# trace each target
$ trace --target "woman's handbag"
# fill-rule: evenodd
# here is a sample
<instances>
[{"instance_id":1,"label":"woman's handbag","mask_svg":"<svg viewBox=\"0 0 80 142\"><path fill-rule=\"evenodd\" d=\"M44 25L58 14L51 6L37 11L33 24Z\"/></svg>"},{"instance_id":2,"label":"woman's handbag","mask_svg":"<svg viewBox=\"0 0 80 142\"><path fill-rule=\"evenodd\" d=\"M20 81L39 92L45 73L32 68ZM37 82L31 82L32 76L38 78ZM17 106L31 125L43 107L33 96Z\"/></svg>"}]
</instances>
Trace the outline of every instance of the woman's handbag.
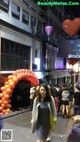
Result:
<instances>
[{"instance_id":1,"label":"woman's handbag","mask_svg":"<svg viewBox=\"0 0 80 142\"><path fill-rule=\"evenodd\" d=\"M56 122L57 118L53 117L52 113L50 111L50 121L51 129L53 132L56 128Z\"/></svg>"}]
</instances>

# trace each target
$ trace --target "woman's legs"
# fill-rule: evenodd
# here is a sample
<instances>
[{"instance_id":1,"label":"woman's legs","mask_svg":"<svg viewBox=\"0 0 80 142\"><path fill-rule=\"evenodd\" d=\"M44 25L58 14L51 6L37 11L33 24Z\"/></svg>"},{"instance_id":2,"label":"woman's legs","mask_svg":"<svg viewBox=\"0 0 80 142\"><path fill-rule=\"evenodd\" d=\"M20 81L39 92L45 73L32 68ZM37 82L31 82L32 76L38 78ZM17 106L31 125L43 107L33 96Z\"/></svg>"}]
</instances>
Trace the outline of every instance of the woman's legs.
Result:
<instances>
[{"instance_id":1,"label":"woman's legs","mask_svg":"<svg viewBox=\"0 0 80 142\"><path fill-rule=\"evenodd\" d=\"M65 106L66 105L62 104L62 114L64 117L65 113Z\"/></svg>"},{"instance_id":2,"label":"woman's legs","mask_svg":"<svg viewBox=\"0 0 80 142\"><path fill-rule=\"evenodd\" d=\"M69 116L69 105L66 105L66 115Z\"/></svg>"}]
</instances>

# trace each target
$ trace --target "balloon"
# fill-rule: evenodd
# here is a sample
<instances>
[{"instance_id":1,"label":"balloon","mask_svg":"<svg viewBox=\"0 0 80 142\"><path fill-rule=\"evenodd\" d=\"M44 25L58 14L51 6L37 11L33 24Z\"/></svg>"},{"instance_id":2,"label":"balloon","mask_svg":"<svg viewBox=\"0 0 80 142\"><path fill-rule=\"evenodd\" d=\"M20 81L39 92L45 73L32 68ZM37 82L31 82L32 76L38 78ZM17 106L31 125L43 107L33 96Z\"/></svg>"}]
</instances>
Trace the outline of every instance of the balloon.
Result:
<instances>
[{"instance_id":1,"label":"balloon","mask_svg":"<svg viewBox=\"0 0 80 142\"><path fill-rule=\"evenodd\" d=\"M80 31L80 18L75 18L74 20L73 18L73 22L76 26L77 24L77 27Z\"/></svg>"},{"instance_id":2,"label":"balloon","mask_svg":"<svg viewBox=\"0 0 80 142\"><path fill-rule=\"evenodd\" d=\"M12 107L10 103L11 103L10 97L11 98L12 97L12 93L13 89L19 80L29 80L31 83L32 84L38 85L38 80L36 76L33 71L26 69L22 69L18 70L11 75L8 76L8 79L5 83L3 87L1 87L1 88L2 93L0 93L0 114L7 114L11 112L10 108Z\"/></svg>"},{"instance_id":3,"label":"balloon","mask_svg":"<svg viewBox=\"0 0 80 142\"><path fill-rule=\"evenodd\" d=\"M4 97L5 100L8 100L9 99L9 95L7 94L5 94Z\"/></svg>"},{"instance_id":4,"label":"balloon","mask_svg":"<svg viewBox=\"0 0 80 142\"><path fill-rule=\"evenodd\" d=\"M10 75L9 74L8 79L12 79L12 75Z\"/></svg>"},{"instance_id":5,"label":"balloon","mask_svg":"<svg viewBox=\"0 0 80 142\"><path fill-rule=\"evenodd\" d=\"M2 113L3 112L4 115L6 113L6 109L3 109Z\"/></svg>"},{"instance_id":6,"label":"balloon","mask_svg":"<svg viewBox=\"0 0 80 142\"><path fill-rule=\"evenodd\" d=\"M5 112L8 112L9 114L10 110L9 108L5 110L7 111Z\"/></svg>"},{"instance_id":7,"label":"balloon","mask_svg":"<svg viewBox=\"0 0 80 142\"><path fill-rule=\"evenodd\" d=\"M5 106L6 105L2 103L1 105L4 109Z\"/></svg>"},{"instance_id":8,"label":"balloon","mask_svg":"<svg viewBox=\"0 0 80 142\"><path fill-rule=\"evenodd\" d=\"M65 32L72 37L76 35L79 30L79 27L77 23L75 21L74 23L75 19L74 21L70 20L71 19L67 19L63 21L62 26Z\"/></svg>"},{"instance_id":9,"label":"balloon","mask_svg":"<svg viewBox=\"0 0 80 142\"><path fill-rule=\"evenodd\" d=\"M15 85L18 81L17 77L13 77L12 81L13 81Z\"/></svg>"},{"instance_id":10,"label":"balloon","mask_svg":"<svg viewBox=\"0 0 80 142\"><path fill-rule=\"evenodd\" d=\"M0 101L0 105L1 105L3 101L1 99Z\"/></svg>"},{"instance_id":11,"label":"balloon","mask_svg":"<svg viewBox=\"0 0 80 142\"><path fill-rule=\"evenodd\" d=\"M8 94L12 93L12 91L9 87L8 89L7 87L6 92Z\"/></svg>"},{"instance_id":12,"label":"balloon","mask_svg":"<svg viewBox=\"0 0 80 142\"><path fill-rule=\"evenodd\" d=\"M3 107L1 105L0 108L0 112L3 111Z\"/></svg>"},{"instance_id":13,"label":"balloon","mask_svg":"<svg viewBox=\"0 0 80 142\"><path fill-rule=\"evenodd\" d=\"M5 86L1 87L1 91L5 91L5 87L3 87Z\"/></svg>"},{"instance_id":14,"label":"balloon","mask_svg":"<svg viewBox=\"0 0 80 142\"><path fill-rule=\"evenodd\" d=\"M3 96L2 100L4 101L5 99Z\"/></svg>"},{"instance_id":15,"label":"balloon","mask_svg":"<svg viewBox=\"0 0 80 142\"><path fill-rule=\"evenodd\" d=\"M5 99L3 102L4 105L7 105L8 103L7 99L6 101Z\"/></svg>"},{"instance_id":16,"label":"balloon","mask_svg":"<svg viewBox=\"0 0 80 142\"><path fill-rule=\"evenodd\" d=\"M6 88L9 88L9 85L8 84L3 86Z\"/></svg>"},{"instance_id":17,"label":"balloon","mask_svg":"<svg viewBox=\"0 0 80 142\"><path fill-rule=\"evenodd\" d=\"M13 81L9 83L9 86L12 90L14 87L14 82Z\"/></svg>"},{"instance_id":18,"label":"balloon","mask_svg":"<svg viewBox=\"0 0 80 142\"><path fill-rule=\"evenodd\" d=\"M9 104L6 106L10 109L12 106L13 105Z\"/></svg>"},{"instance_id":19,"label":"balloon","mask_svg":"<svg viewBox=\"0 0 80 142\"><path fill-rule=\"evenodd\" d=\"M0 98L3 98L3 94L1 92L0 94Z\"/></svg>"},{"instance_id":20,"label":"balloon","mask_svg":"<svg viewBox=\"0 0 80 142\"><path fill-rule=\"evenodd\" d=\"M2 92L4 96L6 93L7 95L6 90Z\"/></svg>"}]
</instances>

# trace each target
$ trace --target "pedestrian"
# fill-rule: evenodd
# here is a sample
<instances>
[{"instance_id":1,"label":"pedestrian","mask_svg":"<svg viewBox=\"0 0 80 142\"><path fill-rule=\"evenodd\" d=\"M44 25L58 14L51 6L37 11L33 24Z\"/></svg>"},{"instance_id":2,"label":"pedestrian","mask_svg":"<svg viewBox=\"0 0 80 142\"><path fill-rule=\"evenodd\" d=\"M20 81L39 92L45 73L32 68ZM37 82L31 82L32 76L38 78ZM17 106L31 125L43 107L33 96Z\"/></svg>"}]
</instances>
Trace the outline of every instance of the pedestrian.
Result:
<instances>
[{"instance_id":1,"label":"pedestrian","mask_svg":"<svg viewBox=\"0 0 80 142\"><path fill-rule=\"evenodd\" d=\"M62 116L65 117L69 118L70 116L69 117L70 111L69 106L70 98L70 94L68 88L65 86L63 86L62 97Z\"/></svg>"},{"instance_id":2,"label":"pedestrian","mask_svg":"<svg viewBox=\"0 0 80 142\"><path fill-rule=\"evenodd\" d=\"M73 125L67 139L67 142L80 142L80 115L76 115L73 119Z\"/></svg>"},{"instance_id":3,"label":"pedestrian","mask_svg":"<svg viewBox=\"0 0 80 142\"><path fill-rule=\"evenodd\" d=\"M57 117L55 104L54 100L52 96L50 96L48 87L46 86L48 85L41 84L39 87L39 95L35 98L33 106L32 115L32 121L31 119L32 127L32 133L36 132L37 136L37 142L45 142L48 140L46 140L49 134L51 129L54 129L55 123L57 121Z\"/></svg>"},{"instance_id":4,"label":"pedestrian","mask_svg":"<svg viewBox=\"0 0 80 142\"><path fill-rule=\"evenodd\" d=\"M74 115L80 115L80 86L78 84L75 89L74 95L73 98L74 111Z\"/></svg>"},{"instance_id":5,"label":"pedestrian","mask_svg":"<svg viewBox=\"0 0 80 142\"><path fill-rule=\"evenodd\" d=\"M33 104L35 96L36 87L34 85L32 88L31 86L30 93L30 109L32 112Z\"/></svg>"}]
</instances>

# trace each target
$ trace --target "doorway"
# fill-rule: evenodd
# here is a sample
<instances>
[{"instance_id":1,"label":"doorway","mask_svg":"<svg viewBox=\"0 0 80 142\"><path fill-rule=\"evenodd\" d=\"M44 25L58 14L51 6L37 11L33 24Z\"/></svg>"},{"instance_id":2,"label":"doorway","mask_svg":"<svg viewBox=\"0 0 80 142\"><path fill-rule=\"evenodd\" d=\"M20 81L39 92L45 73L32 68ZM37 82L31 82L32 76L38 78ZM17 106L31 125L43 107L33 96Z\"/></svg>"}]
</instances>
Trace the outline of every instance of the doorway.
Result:
<instances>
[{"instance_id":1,"label":"doorway","mask_svg":"<svg viewBox=\"0 0 80 142\"><path fill-rule=\"evenodd\" d=\"M30 105L30 98L29 100L30 92L29 94L30 90L30 85L31 85L29 81L22 80L18 82L13 91L11 100L12 110L20 110L24 108L28 108Z\"/></svg>"}]
</instances>

